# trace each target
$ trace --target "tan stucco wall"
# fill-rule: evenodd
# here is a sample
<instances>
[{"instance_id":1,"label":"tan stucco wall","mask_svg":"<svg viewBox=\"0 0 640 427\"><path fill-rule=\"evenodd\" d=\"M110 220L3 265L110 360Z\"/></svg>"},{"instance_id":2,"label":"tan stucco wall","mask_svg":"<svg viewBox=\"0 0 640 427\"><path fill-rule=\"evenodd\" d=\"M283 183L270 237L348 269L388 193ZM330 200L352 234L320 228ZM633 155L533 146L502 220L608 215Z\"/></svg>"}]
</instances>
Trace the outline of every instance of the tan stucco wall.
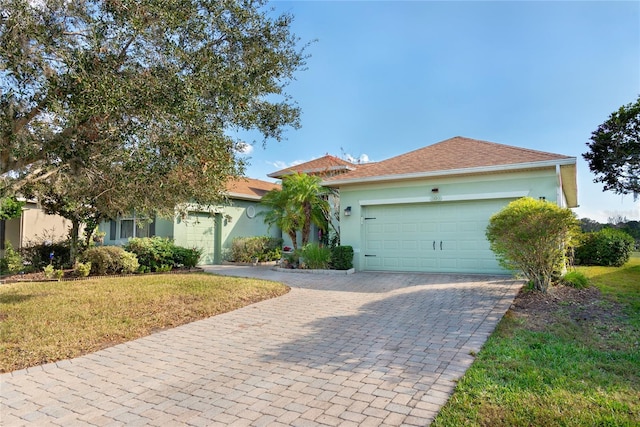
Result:
<instances>
[{"instance_id":1,"label":"tan stucco wall","mask_svg":"<svg viewBox=\"0 0 640 427\"><path fill-rule=\"evenodd\" d=\"M34 203L29 202L24 206L21 218L14 219L6 221L6 227L5 236L16 249L33 243L52 242L63 240L67 237L71 222L57 215L47 215Z\"/></svg>"}]
</instances>

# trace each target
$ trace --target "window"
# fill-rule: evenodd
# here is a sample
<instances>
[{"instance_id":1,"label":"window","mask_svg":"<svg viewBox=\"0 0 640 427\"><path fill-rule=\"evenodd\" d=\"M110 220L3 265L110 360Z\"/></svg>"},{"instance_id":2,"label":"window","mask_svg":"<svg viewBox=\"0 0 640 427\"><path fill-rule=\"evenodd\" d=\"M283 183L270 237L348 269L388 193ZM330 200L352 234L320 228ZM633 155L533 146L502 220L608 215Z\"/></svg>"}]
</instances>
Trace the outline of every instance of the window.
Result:
<instances>
[{"instance_id":1,"label":"window","mask_svg":"<svg viewBox=\"0 0 640 427\"><path fill-rule=\"evenodd\" d=\"M120 223L120 236L119 236L121 239L134 237L134 220L132 219L128 219L126 220L121 220Z\"/></svg>"},{"instance_id":2,"label":"window","mask_svg":"<svg viewBox=\"0 0 640 427\"><path fill-rule=\"evenodd\" d=\"M112 240L121 239L126 239L136 237L151 237L155 235L155 219L149 222L148 218L137 218L134 213L133 218L123 218L116 221L112 220L110 223L110 234Z\"/></svg>"}]
</instances>

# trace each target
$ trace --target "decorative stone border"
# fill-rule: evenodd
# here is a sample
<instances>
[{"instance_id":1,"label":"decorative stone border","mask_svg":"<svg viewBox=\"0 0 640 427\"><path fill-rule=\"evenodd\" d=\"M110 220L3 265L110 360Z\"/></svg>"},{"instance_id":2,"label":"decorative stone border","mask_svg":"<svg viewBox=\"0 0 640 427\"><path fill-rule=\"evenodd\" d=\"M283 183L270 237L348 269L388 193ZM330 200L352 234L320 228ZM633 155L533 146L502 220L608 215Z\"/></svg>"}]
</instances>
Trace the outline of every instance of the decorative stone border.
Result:
<instances>
[{"instance_id":1,"label":"decorative stone border","mask_svg":"<svg viewBox=\"0 0 640 427\"><path fill-rule=\"evenodd\" d=\"M348 275L356 273L354 268L347 270L340 270L318 269L291 269L278 267L274 267L272 270L280 272L289 273L317 274L336 275Z\"/></svg>"}]
</instances>

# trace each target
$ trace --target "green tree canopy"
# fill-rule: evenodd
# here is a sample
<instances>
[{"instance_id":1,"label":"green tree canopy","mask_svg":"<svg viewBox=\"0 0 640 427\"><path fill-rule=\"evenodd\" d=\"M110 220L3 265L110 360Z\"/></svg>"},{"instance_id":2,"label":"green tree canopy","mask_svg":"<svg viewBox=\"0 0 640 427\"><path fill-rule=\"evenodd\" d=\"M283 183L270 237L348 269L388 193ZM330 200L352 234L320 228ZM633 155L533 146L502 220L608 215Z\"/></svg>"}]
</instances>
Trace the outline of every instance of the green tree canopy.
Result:
<instances>
[{"instance_id":1,"label":"green tree canopy","mask_svg":"<svg viewBox=\"0 0 640 427\"><path fill-rule=\"evenodd\" d=\"M588 163L591 171L597 175L593 182L603 182L605 191L609 190L619 194L634 194L634 201L640 193L640 95L637 101L621 107L618 111L611 114L609 118L592 133L591 142L587 143L590 151L582 155Z\"/></svg>"},{"instance_id":2,"label":"green tree canopy","mask_svg":"<svg viewBox=\"0 0 640 427\"><path fill-rule=\"evenodd\" d=\"M511 270L521 270L532 283L535 289L545 293L551 283L553 275L562 271L565 266L564 250L579 228L577 220L570 209L562 208L551 202L525 197L512 202L500 211L492 216L486 231L486 235L494 252L502 266Z\"/></svg>"},{"instance_id":3,"label":"green tree canopy","mask_svg":"<svg viewBox=\"0 0 640 427\"><path fill-rule=\"evenodd\" d=\"M16 218L20 217L22 213L22 209L25 204L24 202L18 200L14 197L7 197L3 198L0 198L0 220L4 220Z\"/></svg>"},{"instance_id":4,"label":"green tree canopy","mask_svg":"<svg viewBox=\"0 0 640 427\"><path fill-rule=\"evenodd\" d=\"M299 109L284 91L285 86L304 65L305 57L290 29L291 15L273 16L262 0L89 0L67 1L0 0L0 196L17 194L26 186L41 183L53 188L52 180L76 182L73 192L92 187L101 189L88 195L109 216L131 209L171 213L177 204L188 201L209 204L221 197L226 179L243 173L244 163L237 155L241 142L229 136L236 129L258 129L266 139L280 139L286 126L299 126Z\"/></svg>"}]
</instances>

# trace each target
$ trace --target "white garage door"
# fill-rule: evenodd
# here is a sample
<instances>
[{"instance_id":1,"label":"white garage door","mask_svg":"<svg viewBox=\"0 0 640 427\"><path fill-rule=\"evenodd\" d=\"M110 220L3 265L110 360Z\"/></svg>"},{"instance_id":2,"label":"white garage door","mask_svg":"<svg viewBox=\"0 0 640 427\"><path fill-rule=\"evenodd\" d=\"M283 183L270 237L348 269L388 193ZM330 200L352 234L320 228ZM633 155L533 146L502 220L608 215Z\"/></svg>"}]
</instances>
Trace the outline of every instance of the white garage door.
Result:
<instances>
[{"instance_id":1,"label":"white garage door","mask_svg":"<svg viewBox=\"0 0 640 427\"><path fill-rule=\"evenodd\" d=\"M478 273L498 273L502 272L485 236L486 227L491 216L507 204L509 200L488 200L482 201L447 202L435 203L364 206L364 270Z\"/></svg>"}]
</instances>

